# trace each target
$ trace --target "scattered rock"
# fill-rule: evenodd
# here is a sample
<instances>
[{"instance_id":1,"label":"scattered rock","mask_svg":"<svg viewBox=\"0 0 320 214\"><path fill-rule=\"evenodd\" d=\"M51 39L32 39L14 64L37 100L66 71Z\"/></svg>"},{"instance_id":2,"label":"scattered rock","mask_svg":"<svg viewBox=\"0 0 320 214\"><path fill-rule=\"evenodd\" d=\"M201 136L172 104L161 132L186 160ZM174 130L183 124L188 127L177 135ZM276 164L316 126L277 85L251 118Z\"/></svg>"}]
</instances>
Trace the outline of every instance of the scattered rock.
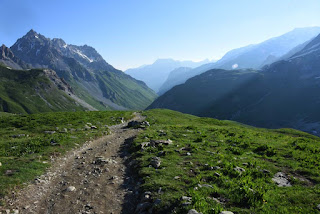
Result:
<instances>
[{"instance_id":1,"label":"scattered rock","mask_svg":"<svg viewBox=\"0 0 320 214\"><path fill-rule=\"evenodd\" d=\"M318 210L320 210L320 204L318 204L317 207Z\"/></svg>"},{"instance_id":2,"label":"scattered rock","mask_svg":"<svg viewBox=\"0 0 320 214\"><path fill-rule=\"evenodd\" d=\"M292 186L286 174L282 172L277 172L272 179L272 181L273 181L280 187L288 187Z\"/></svg>"},{"instance_id":3,"label":"scattered rock","mask_svg":"<svg viewBox=\"0 0 320 214\"><path fill-rule=\"evenodd\" d=\"M141 200L141 202L150 202L152 199L152 193L150 192L145 192L142 197Z\"/></svg>"},{"instance_id":4,"label":"scattered rock","mask_svg":"<svg viewBox=\"0 0 320 214\"><path fill-rule=\"evenodd\" d=\"M203 184L200 186L208 188L213 188L213 186L208 184Z\"/></svg>"},{"instance_id":5,"label":"scattered rock","mask_svg":"<svg viewBox=\"0 0 320 214\"><path fill-rule=\"evenodd\" d=\"M179 180L180 178L180 176L175 176L174 178L175 180Z\"/></svg>"},{"instance_id":6,"label":"scattered rock","mask_svg":"<svg viewBox=\"0 0 320 214\"><path fill-rule=\"evenodd\" d=\"M76 190L77 189L73 186L69 186L66 190L68 192L72 192Z\"/></svg>"},{"instance_id":7,"label":"scattered rock","mask_svg":"<svg viewBox=\"0 0 320 214\"><path fill-rule=\"evenodd\" d=\"M181 197L182 205L182 206L186 206L191 205L192 201L192 197L184 196Z\"/></svg>"},{"instance_id":8,"label":"scattered rock","mask_svg":"<svg viewBox=\"0 0 320 214\"><path fill-rule=\"evenodd\" d=\"M13 210L13 214L19 214L19 210L15 209Z\"/></svg>"},{"instance_id":9,"label":"scattered rock","mask_svg":"<svg viewBox=\"0 0 320 214\"><path fill-rule=\"evenodd\" d=\"M56 133L56 131L44 131L45 134L52 134Z\"/></svg>"},{"instance_id":10,"label":"scattered rock","mask_svg":"<svg viewBox=\"0 0 320 214\"><path fill-rule=\"evenodd\" d=\"M160 157L153 157L151 160L150 164L155 168L159 168L161 164L161 160Z\"/></svg>"},{"instance_id":11,"label":"scattered rock","mask_svg":"<svg viewBox=\"0 0 320 214\"><path fill-rule=\"evenodd\" d=\"M141 122L137 121L130 121L127 126L129 128L147 128L145 127L150 126L149 122L145 121Z\"/></svg>"},{"instance_id":12,"label":"scattered rock","mask_svg":"<svg viewBox=\"0 0 320 214\"><path fill-rule=\"evenodd\" d=\"M92 126L89 128L94 129L99 129L95 126Z\"/></svg>"},{"instance_id":13,"label":"scattered rock","mask_svg":"<svg viewBox=\"0 0 320 214\"><path fill-rule=\"evenodd\" d=\"M192 210L189 210L187 214L203 214L198 212L194 209L190 209Z\"/></svg>"},{"instance_id":14,"label":"scattered rock","mask_svg":"<svg viewBox=\"0 0 320 214\"><path fill-rule=\"evenodd\" d=\"M10 176L14 175L15 171L13 170L6 170L5 175Z\"/></svg>"},{"instance_id":15,"label":"scattered rock","mask_svg":"<svg viewBox=\"0 0 320 214\"><path fill-rule=\"evenodd\" d=\"M270 174L270 171L265 169L263 169L262 172L266 174Z\"/></svg>"},{"instance_id":16,"label":"scattered rock","mask_svg":"<svg viewBox=\"0 0 320 214\"><path fill-rule=\"evenodd\" d=\"M0 161L0 166L1 168L2 164Z\"/></svg>"},{"instance_id":17,"label":"scattered rock","mask_svg":"<svg viewBox=\"0 0 320 214\"><path fill-rule=\"evenodd\" d=\"M191 156L191 153L189 152L186 153L187 156Z\"/></svg>"},{"instance_id":18,"label":"scattered rock","mask_svg":"<svg viewBox=\"0 0 320 214\"><path fill-rule=\"evenodd\" d=\"M215 172L214 175L218 177L222 176L217 172Z\"/></svg>"},{"instance_id":19,"label":"scattered rock","mask_svg":"<svg viewBox=\"0 0 320 214\"><path fill-rule=\"evenodd\" d=\"M234 170L240 173L240 174L246 171L245 170L245 169L242 168L237 166L237 167L234 168Z\"/></svg>"},{"instance_id":20,"label":"scattered rock","mask_svg":"<svg viewBox=\"0 0 320 214\"><path fill-rule=\"evenodd\" d=\"M235 214L233 212L229 211L221 211L220 214Z\"/></svg>"},{"instance_id":21,"label":"scattered rock","mask_svg":"<svg viewBox=\"0 0 320 214\"><path fill-rule=\"evenodd\" d=\"M15 138L19 138L27 136L24 134L16 134L18 135L13 135L10 137Z\"/></svg>"}]
</instances>

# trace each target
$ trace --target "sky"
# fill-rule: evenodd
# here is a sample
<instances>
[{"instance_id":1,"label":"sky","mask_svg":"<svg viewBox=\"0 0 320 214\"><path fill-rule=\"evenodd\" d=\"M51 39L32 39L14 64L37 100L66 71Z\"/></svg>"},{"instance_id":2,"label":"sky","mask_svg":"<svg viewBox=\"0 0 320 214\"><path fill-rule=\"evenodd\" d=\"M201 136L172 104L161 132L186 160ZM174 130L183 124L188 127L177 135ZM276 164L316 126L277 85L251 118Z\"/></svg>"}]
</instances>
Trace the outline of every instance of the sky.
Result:
<instances>
[{"instance_id":1,"label":"sky","mask_svg":"<svg viewBox=\"0 0 320 214\"><path fill-rule=\"evenodd\" d=\"M61 38L68 44L82 45L86 44L95 48L107 62L119 69L123 70L151 63L160 58L172 58L178 60L189 60L198 61L206 59L219 59L229 50L240 47L261 42L272 37L279 36L298 27L320 26L320 0L314 0L167 0L35 0L0 0L0 7L2 15L0 22L0 42L10 47L16 40L24 35L31 29L49 38Z\"/></svg>"}]
</instances>

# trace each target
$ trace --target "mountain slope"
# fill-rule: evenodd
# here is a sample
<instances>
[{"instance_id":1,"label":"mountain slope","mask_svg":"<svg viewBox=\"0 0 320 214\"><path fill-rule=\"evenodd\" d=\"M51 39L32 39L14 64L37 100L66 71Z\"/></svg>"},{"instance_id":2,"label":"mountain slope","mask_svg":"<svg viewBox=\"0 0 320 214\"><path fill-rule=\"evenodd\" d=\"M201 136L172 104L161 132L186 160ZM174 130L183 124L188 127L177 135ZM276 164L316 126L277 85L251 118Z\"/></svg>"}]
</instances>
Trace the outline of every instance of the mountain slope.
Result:
<instances>
[{"instance_id":1,"label":"mountain slope","mask_svg":"<svg viewBox=\"0 0 320 214\"><path fill-rule=\"evenodd\" d=\"M29 68L29 66L21 60L14 55L10 48L9 48L4 45L3 44L0 48L0 63L11 68L16 69L25 69Z\"/></svg>"},{"instance_id":2,"label":"mountain slope","mask_svg":"<svg viewBox=\"0 0 320 214\"><path fill-rule=\"evenodd\" d=\"M162 96L157 99L149 108L167 108L197 115L214 117L220 119L228 119L237 121L252 125L271 128L290 127L310 132L315 134L320 133L320 114L318 110L320 106L320 35L308 44L300 51L288 59L280 61L268 66L265 66L263 70L252 74L244 74L252 76L252 78L248 78L243 82L240 81L243 73L238 71L229 71L213 70L206 72L187 81L185 84L175 87ZM225 80L220 76L221 72L225 74ZM231 88L229 85L233 88L227 92L226 89Z\"/></svg>"},{"instance_id":3,"label":"mountain slope","mask_svg":"<svg viewBox=\"0 0 320 214\"><path fill-rule=\"evenodd\" d=\"M320 27L312 27L308 28L298 28L281 36L273 38L256 45L251 45L244 47L232 50L225 54L220 60L213 64L208 64L194 69L185 74L178 76L176 76L174 80L169 79L163 84L162 88L166 88L169 89L176 85L184 83L188 79L195 76L207 71L211 69L234 69L232 68L240 69L249 68L258 69L268 64L270 64L279 60L285 59L291 56L298 51L302 49L305 43L317 36L320 32ZM166 92L162 89L162 93Z\"/></svg>"},{"instance_id":4,"label":"mountain slope","mask_svg":"<svg viewBox=\"0 0 320 214\"><path fill-rule=\"evenodd\" d=\"M30 64L35 68L49 68L55 70L59 76L65 79L72 87L76 95L84 101L100 110L113 109L123 110L124 109L143 109L155 99L156 94L151 90L142 82L134 79L109 65L94 48L86 45L82 46L68 45L61 39L49 39L31 30L23 37L19 39L11 48L13 52L17 57ZM108 81L113 83L112 86L104 81L102 81L106 76L109 77ZM140 94L141 97L136 97L135 94ZM127 102L122 101L127 99Z\"/></svg>"},{"instance_id":5,"label":"mountain slope","mask_svg":"<svg viewBox=\"0 0 320 214\"><path fill-rule=\"evenodd\" d=\"M16 70L0 66L0 111L15 113L31 113L55 111L69 111L84 110L89 109L80 102L75 101L76 98L70 86L56 75L54 71L48 69L44 70L35 69L29 70Z\"/></svg>"},{"instance_id":6,"label":"mountain slope","mask_svg":"<svg viewBox=\"0 0 320 214\"><path fill-rule=\"evenodd\" d=\"M203 64L208 63L208 59L200 62L184 61L178 61L171 59L157 59L153 64L149 65L142 66L138 68L130 69L129 69L124 72L135 78L144 82L152 89L156 92L158 92L161 86L166 80L169 76L170 72L177 68L182 67L193 67L191 68L197 67Z\"/></svg>"}]
</instances>

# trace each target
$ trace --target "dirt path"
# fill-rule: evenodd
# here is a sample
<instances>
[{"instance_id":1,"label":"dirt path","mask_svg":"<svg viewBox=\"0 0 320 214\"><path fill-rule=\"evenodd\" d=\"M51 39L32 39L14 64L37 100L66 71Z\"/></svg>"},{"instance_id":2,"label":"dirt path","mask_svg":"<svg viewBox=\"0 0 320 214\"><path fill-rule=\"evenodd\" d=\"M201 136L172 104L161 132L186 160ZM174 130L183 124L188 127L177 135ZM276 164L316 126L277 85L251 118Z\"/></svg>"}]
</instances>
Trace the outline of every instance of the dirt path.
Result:
<instances>
[{"instance_id":1,"label":"dirt path","mask_svg":"<svg viewBox=\"0 0 320 214\"><path fill-rule=\"evenodd\" d=\"M88 213L97 214L104 213L108 214L127 213L134 213L136 202L137 188L126 163L128 158L127 148L133 137L137 135L139 130L126 128L127 123L110 127L112 134L96 140L88 142L80 148L71 151L63 157L56 160L53 166L49 169L47 173L39 178L35 182L16 194L13 199L8 200L11 212L24 213L49 214L64 214ZM135 120L141 121L145 118L137 114Z\"/></svg>"}]
</instances>

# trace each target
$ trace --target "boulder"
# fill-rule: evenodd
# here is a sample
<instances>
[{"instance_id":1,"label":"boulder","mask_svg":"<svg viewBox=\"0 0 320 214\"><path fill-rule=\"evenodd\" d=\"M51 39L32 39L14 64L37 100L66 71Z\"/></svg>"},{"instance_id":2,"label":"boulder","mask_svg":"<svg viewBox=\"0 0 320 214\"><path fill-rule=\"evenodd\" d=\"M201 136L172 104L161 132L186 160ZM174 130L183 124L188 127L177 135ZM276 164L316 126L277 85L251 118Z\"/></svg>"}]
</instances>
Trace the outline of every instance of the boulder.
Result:
<instances>
[{"instance_id":1,"label":"boulder","mask_svg":"<svg viewBox=\"0 0 320 214\"><path fill-rule=\"evenodd\" d=\"M150 164L155 168L159 168L161 164L161 160L160 157L153 157L151 160Z\"/></svg>"},{"instance_id":2,"label":"boulder","mask_svg":"<svg viewBox=\"0 0 320 214\"><path fill-rule=\"evenodd\" d=\"M282 172L277 172L272 179L272 181L273 181L280 187L288 187L292 186L286 174Z\"/></svg>"}]
</instances>

